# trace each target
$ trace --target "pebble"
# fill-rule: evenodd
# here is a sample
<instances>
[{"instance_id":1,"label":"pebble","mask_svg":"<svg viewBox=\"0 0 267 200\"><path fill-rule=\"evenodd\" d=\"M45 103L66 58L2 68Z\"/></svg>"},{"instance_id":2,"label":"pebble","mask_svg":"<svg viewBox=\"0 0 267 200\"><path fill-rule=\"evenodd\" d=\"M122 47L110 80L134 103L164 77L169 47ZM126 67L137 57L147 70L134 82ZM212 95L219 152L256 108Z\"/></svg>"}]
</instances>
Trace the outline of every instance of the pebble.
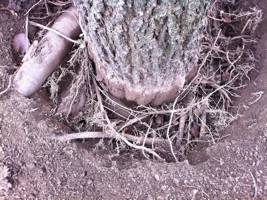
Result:
<instances>
[{"instance_id":1,"label":"pebble","mask_svg":"<svg viewBox=\"0 0 267 200\"><path fill-rule=\"evenodd\" d=\"M0 32L0 42L4 41L3 40L3 34L4 33Z\"/></svg>"},{"instance_id":2,"label":"pebble","mask_svg":"<svg viewBox=\"0 0 267 200\"><path fill-rule=\"evenodd\" d=\"M25 33L20 33L16 35L15 36L13 39L12 46L15 51L21 55L23 55L27 52L28 48L29 50L30 42L28 38Z\"/></svg>"},{"instance_id":3,"label":"pebble","mask_svg":"<svg viewBox=\"0 0 267 200\"><path fill-rule=\"evenodd\" d=\"M4 157L5 157L3 148L0 146L0 161L4 159Z\"/></svg>"}]
</instances>

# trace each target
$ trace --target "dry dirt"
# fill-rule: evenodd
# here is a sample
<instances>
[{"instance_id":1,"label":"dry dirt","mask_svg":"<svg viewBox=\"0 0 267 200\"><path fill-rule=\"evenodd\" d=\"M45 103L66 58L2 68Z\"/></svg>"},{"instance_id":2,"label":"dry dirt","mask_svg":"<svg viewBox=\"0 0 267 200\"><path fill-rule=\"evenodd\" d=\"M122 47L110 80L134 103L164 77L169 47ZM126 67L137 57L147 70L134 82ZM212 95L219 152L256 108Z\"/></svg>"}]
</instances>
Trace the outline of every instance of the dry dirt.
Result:
<instances>
[{"instance_id":1,"label":"dry dirt","mask_svg":"<svg viewBox=\"0 0 267 200\"><path fill-rule=\"evenodd\" d=\"M153 161L136 159L129 154L120 155L92 149L79 148L75 143L59 143L50 139L51 134L57 132L68 132L70 129L48 115L51 108L48 101L44 100L41 92L31 99L24 98L12 91L0 97L0 199L105 199L109 200L114 199L196 199L238 199L242 200L251 199L267 199L267 78L267 33L267 18L259 27L258 34L260 42L256 51L259 59L259 71L247 87L240 92L242 97L236 101L236 105L240 106L242 116L224 131L225 139L219 143L208 148L199 149L190 155L186 161L178 163L161 163ZM5 80L9 78L6 72L11 73L15 64L13 53L10 47L12 37L17 33L23 30L25 20L23 15L13 16L8 12L0 10L0 84L1 91L7 84ZM267 13L267 2L263 0L255 0L243 2L257 5ZM5 167L10 171L7 177L3 177ZM256 103L257 94L264 94Z\"/></svg>"}]
</instances>

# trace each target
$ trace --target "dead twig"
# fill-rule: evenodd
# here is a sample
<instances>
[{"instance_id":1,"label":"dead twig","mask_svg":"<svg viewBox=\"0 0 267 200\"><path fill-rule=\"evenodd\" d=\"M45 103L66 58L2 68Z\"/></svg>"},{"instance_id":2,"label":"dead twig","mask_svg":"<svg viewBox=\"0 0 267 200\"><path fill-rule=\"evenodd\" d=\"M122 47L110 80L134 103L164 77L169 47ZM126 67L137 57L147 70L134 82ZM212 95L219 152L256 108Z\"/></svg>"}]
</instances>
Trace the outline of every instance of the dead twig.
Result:
<instances>
[{"instance_id":1,"label":"dead twig","mask_svg":"<svg viewBox=\"0 0 267 200\"><path fill-rule=\"evenodd\" d=\"M10 89L12 85L13 76L10 76L9 79L8 86L7 86L5 90L4 88L4 90L0 92L0 96L2 96L7 93Z\"/></svg>"},{"instance_id":2,"label":"dead twig","mask_svg":"<svg viewBox=\"0 0 267 200\"><path fill-rule=\"evenodd\" d=\"M186 122L187 117L188 117L186 113L182 115L181 114L179 121L179 129L177 133L177 142L176 144L177 146L180 145L184 136L184 130Z\"/></svg>"},{"instance_id":3,"label":"dead twig","mask_svg":"<svg viewBox=\"0 0 267 200\"><path fill-rule=\"evenodd\" d=\"M256 179L253 173L250 171L250 174L252 178L253 182L253 191L254 189L252 197L255 198L256 198L258 194L258 190L257 183Z\"/></svg>"},{"instance_id":4,"label":"dead twig","mask_svg":"<svg viewBox=\"0 0 267 200\"><path fill-rule=\"evenodd\" d=\"M109 131L105 131L93 132L86 131L88 132L80 132L67 134L61 135L56 135L51 137L51 139L57 140L61 142L65 142L73 140L82 139L117 139L119 138L115 137L113 133ZM167 144L167 140L161 138L157 138L139 137L127 134L124 133L123 136L128 140L137 144L147 145L158 144Z\"/></svg>"},{"instance_id":5,"label":"dead twig","mask_svg":"<svg viewBox=\"0 0 267 200\"><path fill-rule=\"evenodd\" d=\"M29 23L34 26L50 31L62 37L70 42L72 42L72 43L80 45L82 43L78 40L74 40L68 37L54 29L48 27L38 23L31 21Z\"/></svg>"},{"instance_id":6,"label":"dead twig","mask_svg":"<svg viewBox=\"0 0 267 200\"><path fill-rule=\"evenodd\" d=\"M256 103L261 99L264 94L264 91L260 91L258 92L252 93L252 96L256 98L255 99L249 102L248 101L248 105L250 105L250 106Z\"/></svg>"},{"instance_id":7,"label":"dead twig","mask_svg":"<svg viewBox=\"0 0 267 200\"><path fill-rule=\"evenodd\" d=\"M31 7L25 14L26 17L31 11L32 10L44 0L40 0L37 2L32 6Z\"/></svg>"}]
</instances>

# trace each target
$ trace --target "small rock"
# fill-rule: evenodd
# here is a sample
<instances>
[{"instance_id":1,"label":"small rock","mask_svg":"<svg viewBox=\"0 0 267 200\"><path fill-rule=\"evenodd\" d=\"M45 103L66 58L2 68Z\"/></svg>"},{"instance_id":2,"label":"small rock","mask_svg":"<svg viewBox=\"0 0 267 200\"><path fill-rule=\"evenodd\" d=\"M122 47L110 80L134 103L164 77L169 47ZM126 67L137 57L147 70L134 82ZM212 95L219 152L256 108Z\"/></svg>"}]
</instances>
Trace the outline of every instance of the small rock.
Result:
<instances>
[{"instance_id":1,"label":"small rock","mask_svg":"<svg viewBox=\"0 0 267 200\"><path fill-rule=\"evenodd\" d=\"M0 41L1 43L3 39L3 35L4 36L2 32L0 32Z\"/></svg>"},{"instance_id":2,"label":"small rock","mask_svg":"<svg viewBox=\"0 0 267 200\"><path fill-rule=\"evenodd\" d=\"M28 38L25 33L20 33L16 35L13 40L12 45L12 46L16 52L20 54L20 55L24 55L27 51L29 49L30 43L30 42Z\"/></svg>"},{"instance_id":3,"label":"small rock","mask_svg":"<svg viewBox=\"0 0 267 200\"><path fill-rule=\"evenodd\" d=\"M157 181L159 181L159 179L160 179L158 174L154 174L156 175L154 176Z\"/></svg>"},{"instance_id":4,"label":"small rock","mask_svg":"<svg viewBox=\"0 0 267 200\"><path fill-rule=\"evenodd\" d=\"M0 160L3 160L5 155L4 154L3 148L1 146L0 149Z\"/></svg>"}]
</instances>

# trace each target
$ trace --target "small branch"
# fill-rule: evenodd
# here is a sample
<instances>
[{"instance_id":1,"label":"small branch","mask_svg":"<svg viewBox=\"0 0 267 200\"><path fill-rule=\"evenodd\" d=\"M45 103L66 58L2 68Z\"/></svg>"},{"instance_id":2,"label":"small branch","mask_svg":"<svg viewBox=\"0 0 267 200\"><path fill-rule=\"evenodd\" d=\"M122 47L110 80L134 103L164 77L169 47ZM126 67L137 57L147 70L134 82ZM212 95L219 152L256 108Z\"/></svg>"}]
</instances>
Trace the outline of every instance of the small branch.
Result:
<instances>
[{"instance_id":1,"label":"small branch","mask_svg":"<svg viewBox=\"0 0 267 200\"><path fill-rule=\"evenodd\" d=\"M25 16L29 14L31 10L35 8L38 4L39 4L44 0L40 0L32 6L25 14Z\"/></svg>"},{"instance_id":2,"label":"small branch","mask_svg":"<svg viewBox=\"0 0 267 200\"><path fill-rule=\"evenodd\" d=\"M184 130L187 117L188 117L187 114L182 114L179 120L179 129L177 135L177 145L180 145L184 136Z\"/></svg>"},{"instance_id":3,"label":"small branch","mask_svg":"<svg viewBox=\"0 0 267 200\"><path fill-rule=\"evenodd\" d=\"M263 91L259 91L259 92L252 93L252 95L256 97L255 99L249 102L248 101L248 105L250 105L250 106L256 103L261 99L264 94L264 92Z\"/></svg>"},{"instance_id":4,"label":"small branch","mask_svg":"<svg viewBox=\"0 0 267 200\"><path fill-rule=\"evenodd\" d=\"M29 38L29 17L30 16L26 15L25 26L25 32L26 38ZM26 53L29 49L29 44L31 43L25 43L27 44L26 49Z\"/></svg>"},{"instance_id":5,"label":"small branch","mask_svg":"<svg viewBox=\"0 0 267 200\"><path fill-rule=\"evenodd\" d=\"M253 198L254 200L257 196L258 191L257 182L255 177L253 173L251 172L250 171L251 178L252 176L253 184L253 189L254 189L253 194Z\"/></svg>"},{"instance_id":6,"label":"small branch","mask_svg":"<svg viewBox=\"0 0 267 200\"><path fill-rule=\"evenodd\" d=\"M0 92L0 96L1 96L7 93L11 87L12 85L12 80L13 76L10 76L9 78L9 82L7 88Z\"/></svg>"},{"instance_id":7,"label":"small branch","mask_svg":"<svg viewBox=\"0 0 267 200\"><path fill-rule=\"evenodd\" d=\"M59 32L56 30L43 25L32 21L29 22L29 23L34 26L50 31L62 37L70 42L75 43L73 44L78 44L79 46L80 42L76 40L74 40L72 39Z\"/></svg>"},{"instance_id":8,"label":"small branch","mask_svg":"<svg viewBox=\"0 0 267 200\"><path fill-rule=\"evenodd\" d=\"M207 120L207 116L206 109L205 109L202 114L201 117L201 121L200 132L199 136L201 137L205 135L206 131L206 129L207 123L206 125Z\"/></svg>"},{"instance_id":9,"label":"small branch","mask_svg":"<svg viewBox=\"0 0 267 200\"><path fill-rule=\"evenodd\" d=\"M90 139L107 138L114 138L114 136L112 134L103 132L79 132L81 133L76 133L66 134L58 136L54 136L50 138L53 139L63 142L65 142L78 139Z\"/></svg>"},{"instance_id":10,"label":"small branch","mask_svg":"<svg viewBox=\"0 0 267 200\"><path fill-rule=\"evenodd\" d=\"M56 136L52 136L51 138L62 142L66 142L71 140L82 139L98 139L102 138L111 139L119 139L110 131L106 131L100 132L102 131L96 132L92 132L86 131L88 132L83 132L67 134ZM167 142L167 140L159 138L153 138L143 137L139 137L127 134L122 134L126 139L137 144L139 144L152 145L153 143L158 144L168 143Z\"/></svg>"}]
</instances>

